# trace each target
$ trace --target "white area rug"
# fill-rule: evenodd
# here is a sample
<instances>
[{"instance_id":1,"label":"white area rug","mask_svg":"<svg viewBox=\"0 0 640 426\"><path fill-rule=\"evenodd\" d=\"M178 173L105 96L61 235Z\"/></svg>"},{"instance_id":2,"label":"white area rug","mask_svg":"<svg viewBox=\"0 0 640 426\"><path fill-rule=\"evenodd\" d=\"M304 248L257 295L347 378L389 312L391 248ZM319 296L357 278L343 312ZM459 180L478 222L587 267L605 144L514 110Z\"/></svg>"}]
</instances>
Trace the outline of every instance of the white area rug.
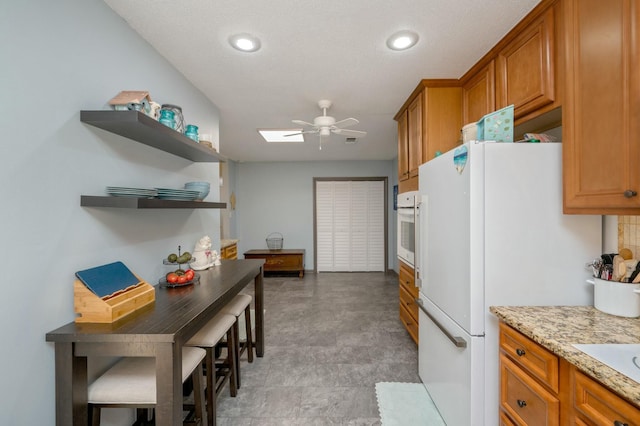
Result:
<instances>
[{"instance_id":1,"label":"white area rug","mask_svg":"<svg viewBox=\"0 0 640 426\"><path fill-rule=\"evenodd\" d=\"M380 382L376 384L376 393L382 426L446 426L437 410L426 389L423 384L419 383Z\"/></svg>"}]
</instances>

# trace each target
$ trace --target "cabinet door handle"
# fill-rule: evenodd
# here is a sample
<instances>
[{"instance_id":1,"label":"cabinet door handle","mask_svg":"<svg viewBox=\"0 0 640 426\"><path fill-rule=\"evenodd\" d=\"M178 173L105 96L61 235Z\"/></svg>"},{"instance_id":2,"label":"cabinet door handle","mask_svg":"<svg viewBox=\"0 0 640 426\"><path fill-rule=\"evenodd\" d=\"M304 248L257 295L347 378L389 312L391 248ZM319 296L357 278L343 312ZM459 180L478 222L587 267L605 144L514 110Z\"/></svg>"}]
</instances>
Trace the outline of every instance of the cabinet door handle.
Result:
<instances>
[{"instance_id":1,"label":"cabinet door handle","mask_svg":"<svg viewBox=\"0 0 640 426\"><path fill-rule=\"evenodd\" d=\"M516 354L519 356L524 356L526 354L525 350L519 348L517 349L516 350Z\"/></svg>"},{"instance_id":2,"label":"cabinet door handle","mask_svg":"<svg viewBox=\"0 0 640 426\"><path fill-rule=\"evenodd\" d=\"M630 426L626 423L624 423L620 421L616 420L614 422L614 426Z\"/></svg>"},{"instance_id":3,"label":"cabinet door handle","mask_svg":"<svg viewBox=\"0 0 640 426\"><path fill-rule=\"evenodd\" d=\"M637 192L629 189L624 192L624 196L627 198L631 198L635 196L637 196Z\"/></svg>"},{"instance_id":4,"label":"cabinet door handle","mask_svg":"<svg viewBox=\"0 0 640 426\"><path fill-rule=\"evenodd\" d=\"M517 401L517 405L521 408L523 408L527 406L526 401L518 399Z\"/></svg>"}]
</instances>

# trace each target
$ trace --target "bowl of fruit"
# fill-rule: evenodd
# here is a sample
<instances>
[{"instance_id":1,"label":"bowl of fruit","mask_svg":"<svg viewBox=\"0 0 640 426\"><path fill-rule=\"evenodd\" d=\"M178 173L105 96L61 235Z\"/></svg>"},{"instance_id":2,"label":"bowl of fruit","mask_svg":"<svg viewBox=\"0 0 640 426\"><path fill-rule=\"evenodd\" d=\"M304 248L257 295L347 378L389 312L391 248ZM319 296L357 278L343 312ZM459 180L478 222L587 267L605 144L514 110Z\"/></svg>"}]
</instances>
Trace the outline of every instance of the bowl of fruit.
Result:
<instances>
[{"instance_id":1,"label":"bowl of fruit","mask_svg":"<svg viewBox=\"0 0 640 426\"><path fill-rule=\"evenodd\" d=\"M184 269L177 269L177 270L167 273L164 278L160 280L160 284L169 287L177 287L189 285L199 282L199 276L194 270L190 269L182 270Z\"/></svg>"},{"instance_id":2,"label":"bowl of fruit","mask_svg":"<svg viewBox=\"0 0 640 426\"><path fill-rule=\"evenodd\" d=\"M193 284L199 281L199 275L191 268L182 266L196 261L196 259L188 252L181 253L181 247L178 245L178 254L172 253L162 260L165 265L177 266L177 269L170 271L162 278L160 280L159 284L162 286L171 287L175 287Z\"/></svg>"}]
</instances>

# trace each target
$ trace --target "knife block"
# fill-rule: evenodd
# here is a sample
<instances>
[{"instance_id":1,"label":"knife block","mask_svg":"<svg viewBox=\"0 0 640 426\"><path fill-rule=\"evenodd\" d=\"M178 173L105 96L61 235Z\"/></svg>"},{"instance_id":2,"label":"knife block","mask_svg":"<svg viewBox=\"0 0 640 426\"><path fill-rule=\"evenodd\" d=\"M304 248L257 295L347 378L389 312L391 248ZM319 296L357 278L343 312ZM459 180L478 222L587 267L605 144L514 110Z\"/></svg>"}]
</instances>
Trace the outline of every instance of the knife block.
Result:
<instances>
[{"instance_id":1,"label":"knife block","mask_svg":"<svg viewBox=\"0 0 640 426\"><path fill-rule=\"evenodd\" d=\"M75 280L74 285L74 310L78 316L74 319L76 323L112 323L155 301L155 288L143 280L138 285L125 289L111 297L104 299L100 298L90 290L79 280Z\"/></svg>"}]
</instances>

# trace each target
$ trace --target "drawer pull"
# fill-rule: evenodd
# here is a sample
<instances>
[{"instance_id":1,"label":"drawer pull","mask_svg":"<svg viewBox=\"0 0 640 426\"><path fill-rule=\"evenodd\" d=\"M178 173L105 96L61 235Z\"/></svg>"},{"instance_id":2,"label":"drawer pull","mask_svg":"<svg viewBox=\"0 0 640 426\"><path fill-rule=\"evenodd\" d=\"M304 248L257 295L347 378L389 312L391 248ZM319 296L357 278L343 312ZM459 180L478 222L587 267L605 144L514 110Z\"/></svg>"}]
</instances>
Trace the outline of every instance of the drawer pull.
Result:
<instances>
[{"instance_id":1,"label":"drawer pull","mask_svg":"<svg viewBox=\"0 0 640 426\"><path fill-rule=\"evenodd\" d=\"M526 401L518 399L517 401L517 405L521 408L523 408L527 406Z\"/></svg>"},{"instance_id":2,"label":"drawer pull","mask_svg":"<svg viewBox=\"0 0 640 426\"><path fill-rule=\"evenodd\" d=\"M637 192L633 190L628 190L624 191L624 196L627 198L631 198L637 195Z\"/></svg>"},{"instance_id":3,"label":"drawer pull","mask_svg":"<svg viewBox=\"0 0 640 426\"><path fill-rule=\"evenodd\" d=\"M614 422L614 426L630 426L626 423L624 423L620 421L616 420Z\"/></svg>"},{"instance_id":4,"label":"drawer pull","mask_svg":"<svg viewBox=\"0 0 640 426\"><path fill-rule=\"evenodd\" d=\"M518 348L517 350L516 348L516 354L519 356L523 356L527 353L522 349Z\"/></svg>"}]
</instances>

